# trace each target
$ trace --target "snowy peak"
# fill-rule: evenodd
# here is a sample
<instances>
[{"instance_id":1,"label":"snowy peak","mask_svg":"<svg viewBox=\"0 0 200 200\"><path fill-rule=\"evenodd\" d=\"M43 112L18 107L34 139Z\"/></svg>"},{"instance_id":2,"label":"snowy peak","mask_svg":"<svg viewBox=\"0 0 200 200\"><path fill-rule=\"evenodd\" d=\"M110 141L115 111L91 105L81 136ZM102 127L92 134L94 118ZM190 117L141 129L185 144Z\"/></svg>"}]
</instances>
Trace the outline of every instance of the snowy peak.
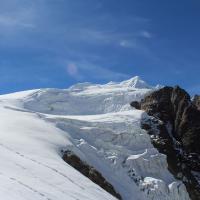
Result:
<instances>
[{"instance_id":1,"label":"snowy peak","mask_svg":"<svg viewBox=\"0 0 200 200\"><path fill-rule=\"evenodd\" d=\"M138 76L136 76L128 80L121 82L121 86L122 85L129 87L140 89L150 89L153 87L151 86L150 86Z\"/></svg>"},{"instance_id":2,"label":"snowy peak","mask_svg":"<svg viewBox=\"0 0 200 200\"><path fill-rule=\"evenodd\" d=\"M80 83L70 87L71 88L63 90L61 89L43 89L33 94L28 96L24 101L24 107L28 109L36 111L50 114L73 115L89 115L102 114L122 111L126 111L131 110L130 106L130 102L134 100L141 100L147 92L152 92L155 88L149 86L142 80L137 76L127 80L119 83L113 82L105 84Z\"/></svg>"},{"instance_id":3,"label":"snowy peak","mask_svg":"<svg viewBox=\"0 0 200 200\"><path fill-rule=\"evenodd\" d=\"M95 84L87 82L83 83L78 83L70 87L69 89L75 91L83 91L90 90L91 88L96 90L97 91L104 89L112 91L117 89L119 90L123 89L124 90L131 88L138 89L153 89L157 88L149 85L143 80L138 76L135 76L127 80L125 80L121 82L114 82L112 81L108 83L104 84Z\"/></svg>"},{"instance_id":4,"label":"snowy peak","mask_svg":"<svg viewBox=\"0 0 200 200\"><path fill-rule=\"evenodd\" d=\"M44 89L20 92L18 93L0 96L0 154L1 158L0 173L0 193L1 199L11 200L15 199L22 200L58 200L72 200L76 199L83 200L99 200L103 199L114 200L115 198L96 185L62 160L61 152L73 152L81 161L85 162L84 166L90 166L97 170L122 198L124 200L190 200L184 185L180 181L176 180L168 170L166 156L158 152L151 143L151 139L145 130L141 129L141 122L144 118L148 120L150 118L143 111L134 109L130 106L130 102L135 101L139 101L144 98L147 94L154 91L155 87L150 87L138 77L133 77L132 79L118 83L112 82L103 85L87 83L78 84L68 89Z\"/></svg>"}]
</instances>

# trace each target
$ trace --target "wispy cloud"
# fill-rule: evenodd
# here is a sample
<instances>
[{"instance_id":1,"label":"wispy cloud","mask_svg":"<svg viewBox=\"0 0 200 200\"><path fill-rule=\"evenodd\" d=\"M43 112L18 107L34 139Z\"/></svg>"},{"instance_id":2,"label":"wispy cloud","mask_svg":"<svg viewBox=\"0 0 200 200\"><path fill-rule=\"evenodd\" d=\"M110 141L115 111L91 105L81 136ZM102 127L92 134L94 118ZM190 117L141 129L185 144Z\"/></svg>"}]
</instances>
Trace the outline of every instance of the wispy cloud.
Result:
<instances>
[{"instance_id":1,"label":"wispy cloud","mask_svg":"<svg viewBox=\"0 0 200 200\"><path fill-rule=\"evenodd\" d=\"M129 40L124 40L126 39L119 41L119 45L124 48L137 48L137 46L136 42L132 40L133 41Z\"/></svg>"},{"instance_id":2,"label":"wispy cloud","mask_svg":"<svg viewBox=\"0 0 200 200\"><path fill-rule=\"evenodd\" d=\"M0 12L0 31L7 31L8 28L12 28L12 30L20 28L33 28L35 27L35 23L34 20L36 16L35 9L33 6L28 5L24 6L23 4L16 4L16 6L13 2L13 4L7 4L7 6L3 12Z\"/></svg>"},{"instance_id":3,"label":"wispy cloud","mask_svg":"<svg viewBox=\"0 0 200 200\"><path fill-rule=\"evenodd\" d=\"M30 22L27 17L28 16L24 15L23 16L19 13L12 14L14 13L10 14L1 14L0 17L0 27L3 28L20 28L18 27L27 28L33 28L35 27L34 23ZM2 32L2 29L1 30Z\"/></svg>"},{"instance_id":4,"label":"wispy cloud","mask_svg":"<svg viewBox=\"0 0 200 200\"><path fill-rule=\"evenodd\" d=\"M58 1L55 8L53 1L39 0L30 1L22 0L13 0L7 7L6 12L0 12L0 35L7 39L0 41L0 45L2 44L7 47L23 47L22 51L26 53L26 51L31 51L31 57L38 56L42 57L44 64L50 58L60 58L61 62L66 59L68 61L64 63L65 72L68 76L78 81L97 80L102 80L107 81L114 80L116 81L129 78L128 74L120 73L121 69L110 68L114 62L118 63L117 57L119 52L124 51L130 51L139 52L148 56L150 55L148 48L143 42L147 41L142 38L151 39L153 34L146 28L150 20L136 16L124 16L123 19L104 13L104 7L100 3L98 7L102 7L102 12L89 14L84 12L86 5L81 1L71 6L71 1ZM79 8L80 14L77 15L77 6L80 2L84 9ZM62 67L58 63L60 72ZM113 54L108 53L113 51ZM113 56L111 61L111 56Z\"/></svg>"},{"instance_id":5,"label":"wispy cloud","mask_svg":"<svg viewBox=\"0 0 200 200\"><path fill-rule=\"evenodd\" d=\"M142 37L149 39L150 39L152 38L152 34L148 31L144 30L142 31L141 31L139 35Z\"/></svg>"},{"instance_id":6,"label":"wispy cloud","mask_svg":"<svg viewBox=\"0 0 200 200\"><path fill-rule=\"evenodd\" d=\"M67 44L73 45L80 42L80 45L84 45L109 46L125 48L137 48L140 44L141 37L150 39L153 35L147 30L140 30L143 26L145 27L149 21L148 19L136 16L127 17L121 21L117 22L114 16L103 13L96 16L94 12L93 19L87 17L83 18L75 14L75 10L76 6L64 13L60 12L60 13L55 12L52 4L42 0L36 0L32 3L28 3L23 0L21 4L19 0L12 0L16 3L9 3L7 7L8 11L3 13L0 12L0 34L4 34L5 37L13 36L18 31L22 31L22 34L26 34L26 29L30 35L31 31L37 32L37 37L47 39L52 41L51 46L53 42L58 43L62 40L62 45ZM33 46L40 46L42 43L34 43ZM127 29L130 26L134 27L135 24L137 28ZM70 1L66 1L66 4L71 5ZM60 20L65 15L65 21ZM100 4L100 8L104 5ZM127 23L127 27L123 25ZM64 4L62 1L59 3ZM18 41L19 38L15 37Z\"/></svg>"},{"instance_id":7,"label":"wispy cloud","mask_svg":"<svg viewBox=\"0 0 200 200\"><path fill-rule=\"evenodd\" d=\"M98 30L87 28L89 29L80 29L79 31L81 34L80 39L83 41L90 42L88 43L93 43L101 45L107 45L118 46L124 48L133 48L137 49L139 45L140 46L143 46L141 39L142 38L150 39L152 38L152 34L150 32L142 30L143 31L134 30L136 31L129 32L123 31L117 32L113 30Z\"/></svg>"},{"instance_id":8,"label":"wispy cloud","mask_svg":"<svg viewBox=\"0 0 200 200\"><path fill-rule=\"evenodd\" d=\"M95 65L95 64L84 61L76 62L66 62L66 67L65 67L67 74L78 81L87 81L88 76L89 78L97 81L98 80L110 81L111 80L117 81L129 78L129 76L128 75L123 73L117 72L113 70Z\"/></svg>"}]
</instances>

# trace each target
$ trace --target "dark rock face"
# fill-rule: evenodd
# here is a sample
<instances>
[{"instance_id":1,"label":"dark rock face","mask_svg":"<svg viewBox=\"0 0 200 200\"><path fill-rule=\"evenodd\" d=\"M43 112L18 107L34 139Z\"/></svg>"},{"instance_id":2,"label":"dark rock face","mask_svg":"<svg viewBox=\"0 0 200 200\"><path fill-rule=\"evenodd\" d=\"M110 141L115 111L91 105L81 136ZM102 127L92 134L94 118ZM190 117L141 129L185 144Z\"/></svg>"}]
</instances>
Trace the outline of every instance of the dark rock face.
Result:
<instances>
[{"instance_id":1,"label":"dark rock face","mask_svg":"<svg viewBox=\"0 0 200 200\"><path fill-rule=\"evenodd\" d=\"M120 195L120 194L117 193L111 184L106 181L105 179L96 169L84 162L76 155L72 152L70 151L61 152L63 153L63 160L67 163L73 167L81 173L90 179L90 180L98 185L109 193L116 197L116 198L120 200L122 199Z\"/></svg>"},{"instance_id":2,"label":"dark rock face","mask_svg":"<svg viewBox=\"0 0 200 200\"><path fill-rule=\"evenodd\" d=\"M140 104L139 102L135 101L134 101L130 103L131 106L137 109L141 109Z\"/></svg>"},{"instance_id":3,"label":"dark rock face","mask_svg":"<svg viewBox=\"0 0 200 200\"><path fill-rule=\"evenodd\" d=\"M167 158L169 169L174 175L177 178L182 180L185 184L192 200L200 200L200 186L198 178L194 175L193 171L199 173L200 173L200 110L198 110L198 107L200 99L199 97L194 98L193 103L190 98L190 97L186 91L177 86L175 87L165 87L159 90L152 93L144 98L139 104L142 110L145 110L151 117L142 121L142 127L147 130L152 137L152 142L157 149L162 153L167 155ZM159 130L159 133L156 132Z\"/></svg>"},{"instance_id":4,"label":"dark rock face","mask_svg":"<svg viewBox=\"0 0 200 200\"><path fill-rule=\"evenodd\" d=\"M200 95L195 95L193 100L193 104L196 105L199 110L200 110Z\"/></svg>"},{"instance_id":5,"label":"dark rock face","mask_svg":"<svg viewBox=\"0 0 200 200\"><path fill-rule=\"evenodd\" d=\"M195 105L191 102L190 97L184 90L177 86L176 88L169 87L165 87L151 94L141 101L141 109L146 111L148 114L153 116L161 120L166 124L170 124L171 128L171 132L174 138L179 141L186 152L191 153L200 153L200 139L199 141L200 133L200 112Z\"/></svg>"}]
</instances>

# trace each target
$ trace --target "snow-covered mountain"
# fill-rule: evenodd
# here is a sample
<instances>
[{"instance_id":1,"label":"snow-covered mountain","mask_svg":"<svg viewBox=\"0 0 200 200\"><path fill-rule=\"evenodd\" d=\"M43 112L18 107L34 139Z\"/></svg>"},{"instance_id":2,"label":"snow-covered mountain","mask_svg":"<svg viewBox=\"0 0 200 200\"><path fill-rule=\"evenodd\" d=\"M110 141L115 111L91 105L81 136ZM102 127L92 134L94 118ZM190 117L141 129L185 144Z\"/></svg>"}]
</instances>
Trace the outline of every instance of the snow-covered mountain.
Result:
<instances>
[{"instance_id":1,"label":"snow-covered mountain","mask_svg":"<svg viewBox=\"0 0 200 200\"><path fill-rule=\"evenodd\" d=\"M89 165L94 167L114 188L121 196L123 200L188 200L190 199L183 183L175 179L172 174L168 171L166 157L153 147L150 137L145 130L141 129L141 120L148 117L146 113L135 109L130 106L130 102L136 100L140 100L146 95L157 88L150 86L138 77L133 78L119 83L111 82L105 85L86 83L78 84L64 90L58 89L43 89L21 92L0 96L0 154L1 158L0 173L0 197L4 200L89 200L114 200L115 198L72 167L63 161L61 152L68 150L72 152Z\"/></svg>"}]
</instances>

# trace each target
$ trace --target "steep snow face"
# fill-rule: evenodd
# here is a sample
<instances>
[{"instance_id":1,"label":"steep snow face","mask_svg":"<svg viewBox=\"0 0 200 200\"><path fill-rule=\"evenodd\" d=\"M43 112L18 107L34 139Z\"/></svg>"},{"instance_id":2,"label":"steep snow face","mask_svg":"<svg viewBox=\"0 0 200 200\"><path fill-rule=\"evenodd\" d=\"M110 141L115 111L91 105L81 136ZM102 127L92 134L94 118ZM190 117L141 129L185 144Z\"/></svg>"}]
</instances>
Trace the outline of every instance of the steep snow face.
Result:
<instances>
[{"instance_id":1,"label":"steep snow face","mask_svg":"<svg viewBox=\"0 0 200 200\"><path fill-rule=\"evenodd\" d=\"M38 114L16 110L15 109L7 106L13 106L6 101L0 103L0 155L1 159L0 172L0 199L5 200L73 200L77 199L92 200L96 199L100 200L105 199L110 200L114 200L114 198L64 162L61 158L60 154L60 150L66 146L71 144L67 134L54 126L54 125L41 120Z\"/></svg>"},{"instance_id":2,"label":"steep snow face","mask_svg":"<svg viewBox=\"0 0 200 200\"><path fill-rule=\"evenodd\" d=\"M105 85L94 85L89 83L79 84L65 90L49 89L37 90L6 95L0 97L0 152L2 163L0 166L0 196L10 200L15 199L23 200L42 199L54 200L61 199L78 199L80 200L89 199L93 200L104 199L110 200L114 198L61 160L60 149L70 150L77 154L80 158L96 168L125 200L190 200L184 185L173 177L167 169L166 157L158 152L152 145L149 135L145 131L140 128L141 119L149 117L144 112L133 109L129 105L130 101L142 99L147 93L155 89L149 86L137 77L128 80L118 83L111 82ZM13 191L8 190L12 187ZM33 198L29 198L32 194Z\"/></svg>"}]
</instances>

